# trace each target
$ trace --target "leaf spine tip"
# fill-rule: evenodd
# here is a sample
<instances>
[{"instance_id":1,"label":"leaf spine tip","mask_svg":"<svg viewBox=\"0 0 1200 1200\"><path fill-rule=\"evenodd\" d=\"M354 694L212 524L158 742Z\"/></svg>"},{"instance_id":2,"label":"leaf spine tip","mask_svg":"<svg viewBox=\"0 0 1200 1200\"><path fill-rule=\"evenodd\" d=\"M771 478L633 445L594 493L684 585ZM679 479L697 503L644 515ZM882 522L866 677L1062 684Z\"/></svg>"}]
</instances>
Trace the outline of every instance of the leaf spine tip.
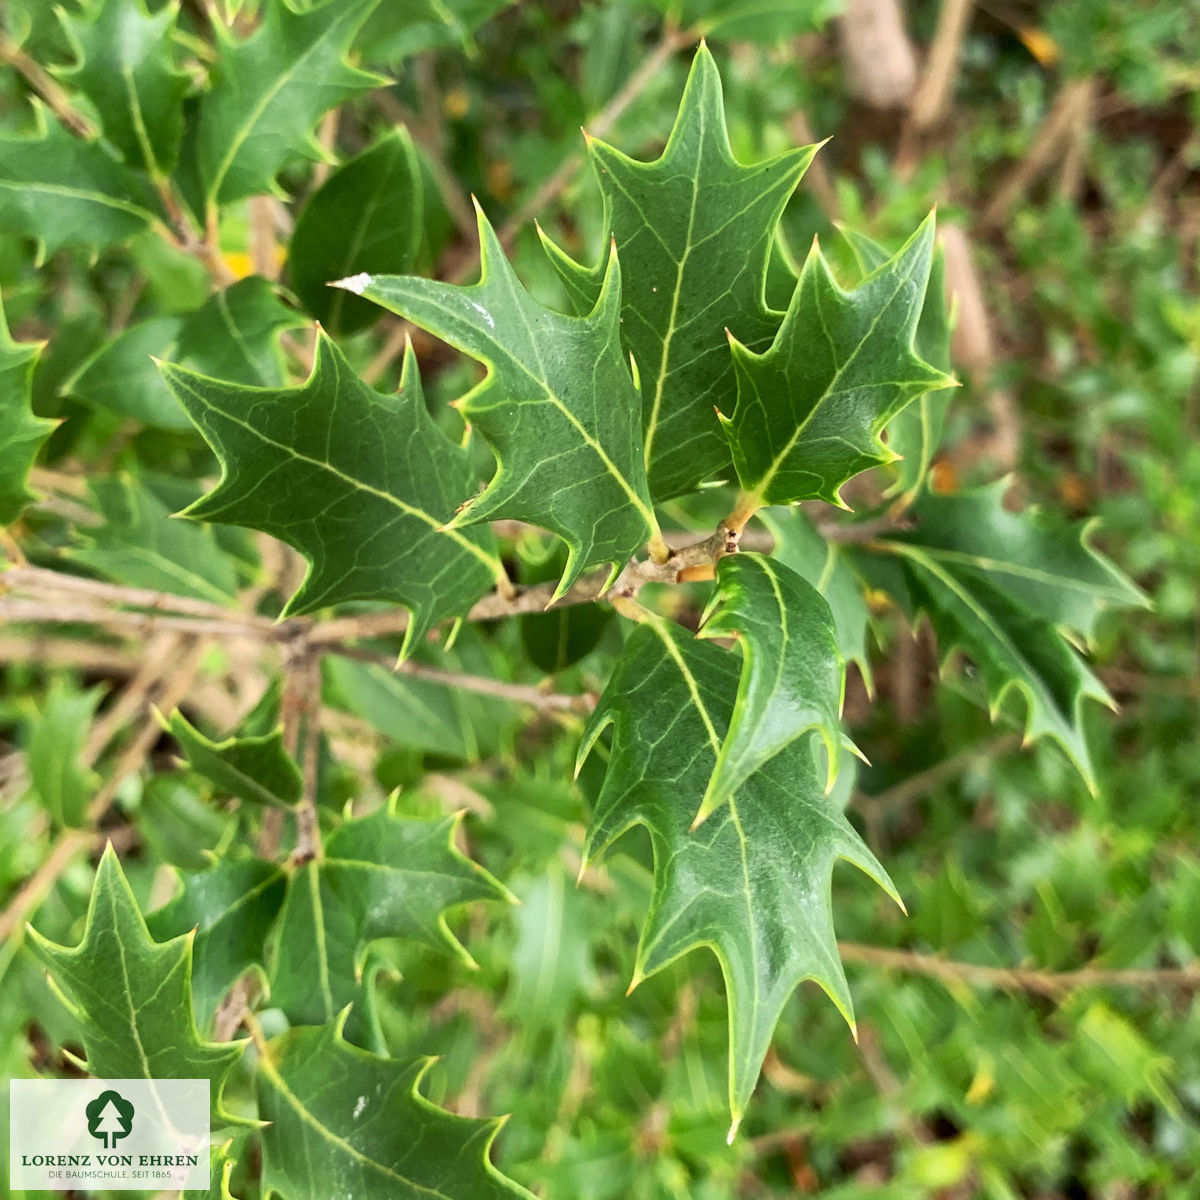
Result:
<instances>
[{"instance_id":1,"label":"leaf spine tip","mask_svg":"<svg viewBox=\"0 0 1200 1200\"><path fill-rule=\"evenodd\" d=\"M739 1130L742 1118L740 1114L734 1116L732 1120L731 1125L726 1138L727 1145L732 1145Z\"/></svg>"},{"instance_id":2,"label":"leaf spine tip","mask_svg":"<svg viewBox=\"0 0 1200 1200\"><path fill-rule=\"evenodd\" d=\"M360 296L363 295L372 282L372 275L363 272L355 275L331 282L328 286L339 288Z\"/></svg>"}]
</instances>

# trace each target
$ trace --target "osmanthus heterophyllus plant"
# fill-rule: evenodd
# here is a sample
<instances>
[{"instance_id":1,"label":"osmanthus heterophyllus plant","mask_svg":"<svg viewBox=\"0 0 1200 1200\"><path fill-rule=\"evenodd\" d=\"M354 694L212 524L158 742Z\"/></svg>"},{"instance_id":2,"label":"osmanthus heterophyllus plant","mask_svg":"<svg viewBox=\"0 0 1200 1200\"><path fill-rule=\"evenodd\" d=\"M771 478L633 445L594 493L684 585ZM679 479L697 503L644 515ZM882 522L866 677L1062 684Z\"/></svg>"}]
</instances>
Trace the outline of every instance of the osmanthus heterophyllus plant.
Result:
<instances>
[{"instance_id":1,"label":"osmanthus heterophyllus plant","mask_svg":"<svg viewBox=\"0 0 1200 1200\"><path fill-rule=\"evenodd\" d=\"M617 611L625 636L579 742L580 779L591 802L583 871L636 824L650 832L654 888L632 965L632 986L702 945L717 954L728 994L730 1139L747 1109L783 1005L803 980L817 981L853 1028L852 1002L836 945L829 880L838 859L856 864L899 904L902 892L842 813L857 748L840 724L847 662L867 667L868 586L932 625L945 657L962 650L978 670L993 710L1022 707L1027 737L1055 740L1092 787L1083 701L1109 699L1080 654L1103 607L1142 603L1140 592L1088 545L1087 530L1004 506L1004 482L956 495L930 491L928 474L950 400L949 319L932 215L895 253L847 232L862 278L844 288L816 244L790 278L785 310L766 303L768 273L793 270L775 242L781 215L817 147L745 165L730 150L718 69L701 45L662 156L644 163L588 138L608 235L593 261L578 262L543 234L543 249L572 311L547 307L526 288L483 210L478 211L479 282L466 286L405 273L424 262L420 163L404 133L388 133L330 176L295 222L290 249L293 286L317 317L309 376L294 386L279 345L300 323L263 279L244 279L196 305L131 327L74 372L73 391L132 420L200 433L220 468L219 482L178 505L195 524L166 521L173 488L145 489L119 477L93 481L101 521L71 565L192 598L196 616L235 598L236 525L297 549L309 566L278 622L252 614L283 645L293 685L270 689L231 735L217 741L176 711L162 719L191 772L241 804L212 861L187 871L176 898L145 916L110 850L99 865L82 942L72 950L36 934L32 941L81 1027L88 1071L110 1077L180 1073L212 1079L215 1110L233 1133L216 1155L215 1195L259 1144L262 1189L286 1197L527 1195L487 1161L498 1122L450 1115L420 1095L427 1061L393 1061L378 1006L376 942L397 937L472 961L445 916L459 906L514 899L506 886L454 846L460 817L417 821L389 804L358 816L315 807L307 782L334 770L312 714L337 621L382 619L376 632L403 633L402 661L458 623L585 605ZM325 111L380 80L347 63L346 46L377 6L348 0L309 10L267 3L253 33L219 35L205 92L180 107L190 86L173 59L176 10L107 1L65 25L78 58L63 78L89 101L104 140L80 141L51 121L37 140L9 139L1 168L0 217L45 246L115 244L166 223L183 238L214 226L225 207L270 190ZM465 431L456 441L426 405L416 353L405 349L399 391L387 395L362 380L337 342L388 310L482 366L482 380L454 402ZM0 448L0 511L11 521L29 498L25 478L51 425L31 415L28 378L37 347L15 343L0 324L5 433ZM516 583L500 523L552 532L565 551L549 582ZM726 498L725 519L687 540L664 536L662 510L695 496ZM645 585L686 582L708 588L697 630L678 622ZM253 1112L225 1113L222 1084L243 1053L256 1083ZM61 791L64 824L78 826L90 803L86 773ZM875 482L850 514L842 488L870 469ZM857 535L828 540L820 503ZM770 550L740 548L749 527L769 534ZM130 82L122 98L108 84L114 70ZM294 838L280 854L280 812ZM116 979L100 969L120 949Z\"/></svg>"}]
</instances>

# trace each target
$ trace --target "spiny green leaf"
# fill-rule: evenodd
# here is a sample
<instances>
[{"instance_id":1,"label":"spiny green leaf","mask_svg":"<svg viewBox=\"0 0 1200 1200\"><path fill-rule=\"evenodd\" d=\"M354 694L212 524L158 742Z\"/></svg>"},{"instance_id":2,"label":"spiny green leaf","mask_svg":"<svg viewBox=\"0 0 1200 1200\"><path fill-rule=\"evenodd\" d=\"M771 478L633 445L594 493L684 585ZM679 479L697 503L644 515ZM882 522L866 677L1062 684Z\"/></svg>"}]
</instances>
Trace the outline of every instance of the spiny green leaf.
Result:
<instances>
[{"instance_id":1,"label":"spiny green leaf","mask_svg":"<svg viewBox=\"0 0 1200 1200\"><path fill-rule=\"evenodd\" d=\"M34 497L27 486L29 472L43 443L55 426L55 422L34 416L32 409L32 375L44 343L17 343L10 335L2 301L0 301L0 524L11 524Z\"/></svg>"},{"instance_id":2,"label":"spiny green leaf","mask_svg":"<svg viewBox=\"0 0 1200 1200\"><path fill-rule=\"evenodd\" d=\"M1144 597L1121 573L1086 544L1086 532L1007 512L1001 504L1006 485L1004 481L958 496L927 494L913 507L918 529L881 540L875 547L899 557L914 604L930 617L945 659L956 647L965 650L985 681L994 718L1009 691L1017 691L1027 700L1026 741L1047 736L1061 745L1093 791L1097 787L1082 727L1082 705L1088 697L1112 706L1111 697L1059 631L1066 628L1090 637L1098 612L1106 606L1145 604Z\"/></svg>"},{"instance_id":3,"label":"spiny green leaf","mask_svg":"<svg viewBox=\"0 0 1200 1200\"><path fill-rule=\"evenodd\" d=\"M815 154L814 145L745 167L734 158L727 133L720 75L709 51L702 45L695 57L675 124L661 158L649 163L635 161L603 142L588 139L588 151L605 199L605 220L617 243L625 282L622 299L622 336L642 375L644 458L653 496L662 499L693 490L704 480L729 475L730 453L713 410L732 411L737 387L725 334L729 328L754 351L768 348L783 315L767 309L764 294L769 247L784 206ZM596 301L605 259L589 270L578 265L547 241L547 250L579 308L586 310Z\"/></svg>"},{"instance_id":4,"label":"spiny green leaf","mask_svg":"<svg viewBox=\"0 0 1200 1200\"><path fill-rule=\"evenodd\" d=\"M445 911L473 901L511 898L500 883L456 850L451 842L459 816L431 822L399 819L389 805L366 817L345 822L326 842L324 856L300 867L290 881L281 921L278 953L271 976L272 1004L281 1007L295 1025L331 1023L349 1003L355 1006L349 1018L352 1040L380 1047L383 1043L373 1015L370 979L364 978L363 963L369 942L380 937L402 937L438 949L452 948L467 964L473 961L445 924Z\"/></svg>"},{"instance_id":5,"label":"spiny green leaf","mask_svg":"<svg viewBox=\"0 0 1200 1200\"><path fill-rule=\"evenodd\" d=\"M827 758L827 788L832 787L838 768L842 738L840 719L845 676L832 613L822 596L790 568L761 554L746 553L728 556L718 562L716 587L697 636L737 638L742 657L742 672L730 722L696 818L698 825L740 788L755 771L801 735L814 730L824 744Z\"/></svg>"},{"instance_id":6,"label":"spiny green leaf","mask_svg":"<svg viewBox=\"0 0 1200 1200\"><path fill-rule=\"evenodd\" d=\"M815 979L849 1021L852 1004L836 947L829 890L833 866L839 858L855 863L898 900L888 876L825 791L809 742L793 742L747 779L726 804L698 829L691 829L694 814L707 789L732 717L740 677L736 655L693 638L679 627L654 616L633 633L586 730L580 753L581 762L608 725L613 727L611 755L585 844L585 858L596 856L635 823L648 828L656 855L654 892L638 950L633 984L698 946L709 946L719 958L728 993L730 1018L729 1101L736 1129L753 1089L783 1005L801 980Z\"/></svg>"},{"instance_id":7,"label":"spiny green leaf","mask_svg":"<svg viewBox=\"0 0 1200 1200\"><path fill-rule=\"evenodd\" d=\"M989 580L1034 616L1090 639L1100 613L1109 608L1149 607L1145 594L1088 542L1094 522L1075 526L1051 519L1034 508L1018 513L1007 510L1002 503L1010 481L1002 479L980 488L956 494L929 493L911 510L917 526L913 532L892 534L887 541L919 546L926 554L948 568Z\"/></svg>"},{"instance_id":8,"label":"spiny green leaf","mask_svg":"<svg viewBox=\"0 0 1200 1200\"><path fill-rule=\"evenodd\" d=\"M412 614L404 645L406 651L441 619L464 614L503 574L488 531L438 531L474 483L467 452L444 437L424 407L414 355L406 354L399 396L384 396L360 381L333 342L321 333L312 375L299 389L258 389L210 378L164 363L164 378L219 458L224 473L217 487L186 510L185 515L263 530L294 546L310 561L310 571L285 611L298 614L351 599L391 600L407 606Z\"/></svg>"},{"instance_id":9,"label":"spiny green leaf","mask_svg":"<svg viewBox=\"0 0 1200 1200\"><path fill-rule=\"evenodd\" d=\"M286 330L299 328L306 324L303 318L280 300L276 286L262 276L250 276L211 296L200 309L190 315L181 327L173 358L215 378L267 387L281 386L286 380L278 334Z\"/></svg>"},{"instance_id":10,"label":"spiny green leaf","mask_svg":"<svg viewBox=\"0 0 1200 1200\"><path fill-rule=\"evenodd\" d=\"M134 173L98 142L84 142L70 135L55 121L48 122L41 106L37 108L40 137L28 138L0 137L0 225L8 235L28 236L39 243L39 260L67 245L83 245L96 249L131 238L157 220L157 201L144 178Z\"/></svg>"},{"instance_id":11,"label":"spiny green leaf","mask_svg":"<svg viewBox=\"0 0 1200 1200\"><path fill-rule=\"evenodd\" d=\"M839 649L843 660L857 665L869 691L874 688L867 646L869 612L863 596L862 585L838 546L821 535L801 508L778 508L759 512L759 518L774 538L773 558L789 567L816 588L828 603L834 618Z\"/></svg>"},{"instance_id":12,"label":"spiny green leaf","mask_svg":"<svg viewBox=\"0 0 1200 1200\"><path fill-rule=\"evenodd\" d=\"M125 475L91 480L88 487L104 522L83 531L89 545L71 552L70 557L108 578L128 585L232 605L238 583L231 559L218 546L210 528L172 520L165 505L139 481Z\"/></svg>"},{"instance_id":13,"label":"spiny green leaf","mask_svg":"<svg viewBox=\"0 0 1200 1200\"><path fill-rule=\"evenodd\" d=\"M381 77L349 66L345 56L350 40L380 0L334 0L307 11L296 11L283 0L272 0L266 6L261 25L246 39L238 42L218 24L219 58L210 75L210 89L201 103L195 139L195 151L200 189L208 208L272 190L278 171L294 156L324 157L311 132L322 113L357 94L388 82Z\"/></svg>"},{"instance_id":14,"label":"spiny green leaf","mask_svg":"<svg viewBox=\"0 0 1200 1200\"><path fill-rule=\"evenodd\" d=\"M960 646L979 670L991 699L991 714L994 719L1009 691L1018 691L1027 701L1026 742L1046 735L1059 743L1075 764L1091 790L1097 788L1082 725L1082 704L1088 696L1111 706L1113 702L1105 688L1051 624L1030 614L993 583L939 560L920 546L896 544L890 549L900 557L915 608L928 614L939 641L943 662Z\"/></svg>"},{"instance_id":15,"label":"spiny green leaf","mask_svg":"<svg viewBox=\"0 0 1200 1200\"><path fill-rule=\"evenodd\" d=\"M40 710L30 720L26 751L26 761L33 790L53 820L60 825L79 827L85 824L87 809L96 780L96 774L83 764L81 757L94 714L104 694L103 686L81 691L58 678L52 681Z\"/></svg>"},{"instance_id":16,"label":"spiny green leaf","mask_svg":"<svg viewBox=\"0 0 1200 1200\"><path fill-rule=\"evenodd\" d=\"M207 871L183 873L181 893L146 918L150 935L160 940L194 931L192 989L199 1028L208 1029L225 994L247 970L264 963L264 943L282 905L285 887L284 872L277 864L247 857L239 860L221 859Z\"/></svg>"},{"instance_id":17,"label":"spiny green leaf","mask_svg":"<svg viewBox=\"0 0 1200 1200\"><path fill-rule=\"evenodd\" d=\"M319 1029L295 1029L262 1047L256 1070L260 1115L270 1123L263 1132L263 1192L293 1200L325 1200L340 1195L362 1200L498 1200L532 1195L498 1172L486 1156L502 1122L460 1117L441 1110L418 1094L421 1079L433 1062L427 1059L407 1064L365 1052L343 1041L339 1022Z\"/></svg>"},{"instance_id":18,"label":"spiny green leaf","mask_svg":"<svg viewBox=\"0 0 1200 1200\"><path fill-rule=\"evenodd\" d=\"M495 233L480 210L481 280L468 288L420 278L360 275L339 284L403 316L488 366L486 378L455 404L477 426L496 452L497 470L487 489L463 508L453 521L455 527L503 517L525 520L556 532L568 545L568 559L555 599L563 595L586 568L607 563L615 575L647 537L658 532L648 493L641 452L640 399L620 347L620 274L615 252L610 254L599 300L587 317L568 317L541 306L525 290L507 260Z\"/></svg>"},{"instance_id":19,"label":"spiny green leaf","mask_svg":"<svg viewBox=\"0 0 1200 1200\"><path fill-rule=\"evenodd\" d=\"M888 447L900 457L896 464L897 480L887 492L888 496L899 496L903 505L909 505L923 489L930 464L941 439L952 392L942 387L926 392L896 415L887 427ZM915 337L915 350L926 363L948 374L951 369L951 342L952 324L947 295L944 252L939 246L933 257L927 289ZM844 228L840 230L851 246L864 273L869 274L885 264L890 256L886 248L857 231Z\"/></svg>"},{"instance_id":20,"label":"spiny green leaf","mask_svg":"<svg viewBox=\"0 0 1200 1200\"><path fill-rule=\"evenodd\" d=\"M98 0L83 18L61 14L63 25L76 53L76 64L59 72L67 84L90 99L101 120L104 136L120 153L129 166L148 170L154 177L165 178L174 166L183 132L183 99L189 87L189 76L176 66L173 42L179 3L171 3L150 15L141 0Z\"/></svg>"},{"instance_id":21,"label":"spiny green leaf","mask_svg":"<svg viewBox=\"0 0 1200 1200\"><path fill-rule=\"evenodd\" d=\"M169 356L183 322L176 316L153 317L127 328L95 350L61 386L59 394L70 396L94 408L105 409L153 427L192 431L192 424L163 381L151 357Z\"/></svg>"},{"instance_id":22,"label":"spiny green leaf","mask_svg":"<svg viewBox=\"0 0 1200 1200\"><path fill-rule=\"evenodd\" d=\"M760 354L732 339L733 357L738 377L738 399L732 417L721 416L741 485L760 504L780 504L818 498L841 505L839 490L846 481L866 468L895 459L878 437L890 419L914 398L932 389L952 385L953 380L918 357L913 345L930 269L935 225L931 215L896 256L848 293L837 284L817 246L809 253L786 316L770 348Z\"/></svg>"},{"instance_id":23,"label":"spiny green leaf","mask_svg":"<svg viewBox=\"0 0 1200 1200\"><path fill-rule=\"evenodd\" d=\"M289 268L294 288L313 316L334 333L350 333L362 328L381 316L381 309L343 290L327 287L330 282L367 270L402 274L413 271L422 242L424 220L422 171L410 135L399 128L333 172L308 203L298 219L290 245Z\"/></svg>"},{"instance_id":24,"label":"spiny green leaf","mask_svg":"<svg viewBox=\"0 0 1200 1200\"><path fill-rule=\"evenodd\" d=\"M105 850L94 882L83 938L73 949L49 941L30 929L31 949L43 959L75 1008L87 1056L86 1069L97 1078L210 1079L213 1107L217 1110L223 1078L240 1054L243 1044L218 1044L201 1041L194 1022L191 983L193 934L187 934L161 943L153 940L111 845Z\"/></svg>"},{"instance_id":25,"label":"spiny green leaf","mask_svg":"<svg viewBox=\"0 0 1200 1200\"><path fill-rule=\"evenodd\" d=\"M176 709L166 727L179 743L191 768L215 784L224 792L249 802L266 806L293 805L301 798L302 776L296 764L283 748L282 731L278 729L266 734L227 738L220 742L214 742L199 732Z\"/></svg>"},{"instance_id":26,"label":"spiny green leaf","mask_svg":"<svg viewBox=\"0 0 1200 1200\"><path fill-rule=\"evenodd\" d=\"M191 431L195 427L163 379L151 358L165 358L211 377L258 386L282 386L286 380L278 334L306 323L280 300L276 286L261 277L252 275L214 294L186 318L158 316L125 329L90 356L61 387L60 393L132 418L150 426Z\"/></svg>"}]
</instances>

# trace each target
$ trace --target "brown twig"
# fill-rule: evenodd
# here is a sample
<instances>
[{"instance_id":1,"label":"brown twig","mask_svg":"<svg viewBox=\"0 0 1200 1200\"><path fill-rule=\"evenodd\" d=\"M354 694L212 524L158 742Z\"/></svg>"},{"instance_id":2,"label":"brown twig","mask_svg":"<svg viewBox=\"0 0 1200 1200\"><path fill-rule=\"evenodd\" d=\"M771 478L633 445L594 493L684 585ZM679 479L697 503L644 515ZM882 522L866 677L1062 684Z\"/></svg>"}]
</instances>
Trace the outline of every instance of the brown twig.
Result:
<instances>
[{"instance_id":1,"label":"brown twig","mask_svg":"<svg viewBox=\"0 0 1200 1200\"><path fill-rule=\"evenodd\" d=\"M23 77L45 102L55 117L69 132L84 140L93 140L97 135L97 131L88 118L72 106L67 92L40 64L18 46L6 35L0 33L0 60L7 64Z\"/></svg>"},{"instance_id":2,"label":"brown twig","mask_svg":"<svg viewBox=\"0 0 1200 1200\"><path fill-rule=\"evenodd\" d=\"M302 633L284 646L284 681L281 702L284 747L290 756L300 762L302 778L301 796L296 806L297 840L292 856L292 863L301 864L323 855L316 807L319 760L319 728L321 701L321 657Z\"/></svg>"},{"instance_id":3,"label":"brown twig","mask_svg":"<svg viewBox=\"0 0 1200 1200\"><path fill-rule=\"evenodd\" d=\"M1004 224L1011 210L1030 187L1055 162L1060 150L1071 137L1076 124L1091 112L1096 98L1096 82L1086 77L1068 80L1055 97L1027 153L1002 183L992 191L992 200L983 212L982 221L985 226L998 227Z\"/></svg>"},{"instance_id":4,"label":"brown twig","mask_svg":"<svg viewBox=\"0 0 1200 1200\"><path fill-rule=\"evenodd\" d=\"M973 6L973 0L943 0L934 37L903 128L895 158L894 167L897 177L904 180L910 177L917 164L917 148L921 135L939 122L949 106L958 72L961 49Z\"/></svg>"},{"instance_id":5,"label":"brown twig","mask_svg":"<svg viewBox=\"0 0 1200 1200\"><path fill-rule=\"evenodd\" d=\"M843 961L933 977L948 983L957 982L976 987L1035 993L1052 997L1082 987L1180 988L1187 990L1200 990L1200 964L1187 967L1148 969L1118 969L1087 967L1064 971L1056 971L1017 967L990 967L912 951L892 949L850 942L839 942L839 950Z\"/></svg>"}]
</instances>

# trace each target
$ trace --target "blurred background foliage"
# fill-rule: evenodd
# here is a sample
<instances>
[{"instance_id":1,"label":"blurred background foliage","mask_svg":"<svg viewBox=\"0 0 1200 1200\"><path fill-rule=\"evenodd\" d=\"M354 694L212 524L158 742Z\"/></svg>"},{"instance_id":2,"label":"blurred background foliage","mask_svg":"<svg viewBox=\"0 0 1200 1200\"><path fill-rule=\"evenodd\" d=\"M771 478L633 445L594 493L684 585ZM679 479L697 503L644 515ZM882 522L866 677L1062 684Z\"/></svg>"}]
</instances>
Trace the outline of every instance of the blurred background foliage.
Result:
<instances>
[{"instance_id":1,"label":"blurred background foliage","mask_svg":"<svg viewBox=\"0 0 1200 1200\"><path fill-rule=\"evenodd\" d=\"M495 1149L500 1166L543 1196L576 1200L761 1197L1125 1200L1195 1197L1200 1179L1200 1006L1168 973L1200 955L1200 297L1200 11L1193 0L910 1L902 11L874 0L550 0L419 0L380 6L354 41L358 64L394 79L321 124L322 143L346 161L401 125L386 164L422 207L403 209L409 267L469 277L474 259L472 193L511 242L518 269L542 300L563 303L531 222L589 261L602 247L599 193L581 165L580 125L643 159L662 148L695 41L706 36L723 70L734 152L747 160L830 137L785 214L781 262L819 236L849 283L856 273L840 222L895 246L936 201L956 300L955 367L967 385L953 397L936 479L947 492L1011 471L1015 497L1100 519L1093 539L1151 595L1154 610L1101 619L1094 654L1121 711L1091 721L1100 788L1094 797L1052 746L1020 750L1017 727L994 727L970 670L954 670L939 687L933 643L881 602L873 614L874 704L855 675L847 698L854 740L874 749L849 798L851 813L907 898L909 917L839 871L834 904L857 1008L859 1044L810 986L791 1000L741 1136L725 1146L725 1006L716 961L696 955L624 994L650 889L649 850L640 833L576 888L585 801L569 781L579 723L344 659L329 664L324 685L331 721L321 800L370 802L401 786L401 812L434 815L466 806L470 852L521 896L523 907L462 917L479 971L408 944L373 947L382 1028L393 1055L441 1054L429 1096L460 1113L513 1113ZM179 588L162 565L188 563L202 599L296 572L291 558L240 532L168 522L216 466L144 366L165 349L210 371L229 349L219 321L241 301L254 331L241 370L247 383L298 373L278 335L320 315L367 379L394 386L399 367L392 330L350 311L335 316L300 255L306 205L330 168L291 160L280 175L281 200L241 200L222 209L219 245L232 288L214 311L205 267L150 233L106 250L67 244L40 261L31 238L0 236L0 286L17 340L52 339L33 377L37 412L59 420L34 479L43 496L18 531L31 556L64 556L131 586ZM94 720L138 666L122 648L76 634L32 647L29 633L2 632L0 898L14 894L82 810L119 751L85 752ZM140 900L156 908L234 829L211 787L176 766L176 747L163 733L139 768L119 778L108 823ZM468 627L441 665L519 682L598 691L614 625L594 614ZM60 1065L75 1028L33 959L11 937L0 951L0 1061L7 1076ZM45 0L5 2L0 136L28 136L37 126L28 61L50 68L73 61L61 23ZM213 730L234 724L263 680L217 644L184 711ZM39 908L38 928L61 941L76 938L92 874L82 861L67 871ZM431 406L454 428L445 405L474 380L474 369L429 340L416 342ZM1085 967L1146 970L1143 986L1060 985L1043 974ZM549 547L526 533L512 547L527 581L552 575ZM180 13L183 52L204 45L205 4L186 0ZM704 528L704 499L672 510L672 523ZM329 210L358 202L352 178L321 198ZM1029 974L929 970L937 959ZM259 4L224 1L248 30ZM256 1195L240 1167L234 1194Z\"/></svg>"}]
</instances>

